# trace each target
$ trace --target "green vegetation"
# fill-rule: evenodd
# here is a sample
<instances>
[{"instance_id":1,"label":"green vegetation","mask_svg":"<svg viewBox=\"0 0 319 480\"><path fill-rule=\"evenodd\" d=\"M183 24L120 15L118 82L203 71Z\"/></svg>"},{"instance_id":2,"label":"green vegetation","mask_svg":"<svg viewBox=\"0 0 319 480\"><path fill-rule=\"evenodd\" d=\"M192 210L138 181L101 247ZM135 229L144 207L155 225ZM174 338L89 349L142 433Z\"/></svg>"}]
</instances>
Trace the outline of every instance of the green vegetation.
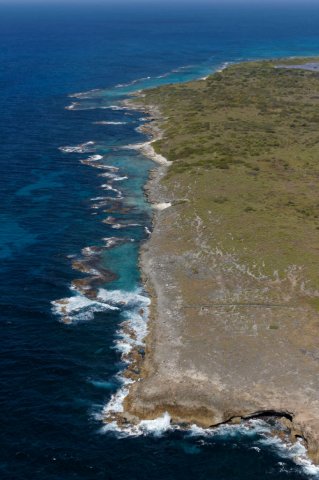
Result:
<instances>
[{"instance_id":1,"label":"green vegetation","mask_svg":"<svg viewBox=\"0 0 319 480\"><path fill-rule=\"evenodd\" d=\"M299 69L276 68L277 65L288 65L308 62L313 59L296 60L270 61L236 64L203 80L183 84L166 86L146 91L145 103L159 105L164 118L162 125L164 137L155 144L155 149L173 162L164 182L177 198L189 198L190 203L177 205L187 227L197 214L204 222L206 240L212 249L218 247L224 251L236 254L241 262L271 277L276 270L282 278L293 264L301 267L305 285L319 290L318 259L319 241L319 73Z\"/></svg>"}]
</instances>

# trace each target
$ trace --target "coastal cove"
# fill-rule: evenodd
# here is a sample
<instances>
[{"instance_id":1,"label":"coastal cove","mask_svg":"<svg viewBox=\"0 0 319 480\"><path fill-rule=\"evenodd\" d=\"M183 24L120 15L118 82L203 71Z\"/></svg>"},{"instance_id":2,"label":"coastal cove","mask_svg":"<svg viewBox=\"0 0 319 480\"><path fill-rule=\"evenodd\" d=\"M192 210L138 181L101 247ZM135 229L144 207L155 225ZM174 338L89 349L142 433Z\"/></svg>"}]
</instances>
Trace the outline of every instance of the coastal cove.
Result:
<instances>
[{"instance_id":1,"label":"coastal cove","mask_svg":"<svg viewBox=\"0 0 319 480\"><path fill-rule=\"evenodd\" d=\"M271 394L266 388L269 371L260 371L259 399L267 392L267 403L248 402L254 377L254 365L259 365L264 345L248 365L240 362L243 336L252 344L265 333L276 349L285 327L281 317L287 309L287 325L297 307L310 313L316 305L305 295L284 308L281 296L269 298L269 311L279 312L270 322L265 310L263 324L253 325L261 298L252 298L256 275L272 275L272 248L259 252L266 265L252 266L260 237L253 241L259 214L266 221L263 209L284 209L283 216L291 223L294 212L316 230L316 180L311 178L316 154L316 97L305 118L289 120L291 131L273 132L269 124L261 137L251 110L246 125L235 112L226 111L235 74L238 92L243 74L251 88L253 76L239 70L263 59L296 57L317 57L319 50L319 8L315 5L231 6L151 2L138 5L71 4L0 5L1 112L0 197L1 201L0 246L1 265L0 480L257 480L305 480L319 476L313 454L311 463L304 439L291 436L291 416L297 435L308 437L296 422L295 393L290 391L290 402L273 403L267 417L245 418L269 407ZM266 143L281 141L287 135L287 144L299 139L313 152L306 160L257 163L252 158L243 163L233 162L259 139L258 150ZM300 366L293 362L289 374L297 386L305 371L305 395L310 398L315 385L308 382L308 364L316 362L314 329L307 329L309 346L299 345ZM290 271L290 278L297 292L307 272L311 281L304 288L316 288L316 268L303 254L307 271ZM273 295L282 279L282 271L292 258L280 254L280 241L272 244L281 264L268 295ZM206 115L205 94L219 96L222 84L226 87L224 105ZM280 120L288 116L286 107L280 113L276 96L269 95L261 110L267 119L270 105ZM288 189L281 204L276 193L279 184L290 173L293 193ZM306 241L297 227L295 240L312 249L315 232L310 229ZM312 93L303 90L305 77L296 69L299 90L297 103ZM287 331L297 346L304 341L297 323ZM255 200L260 181L271 187L271 195ZM240 251L244 232L250 224L249 252ZM288 230L282 229L277 215L272 228L284 241ZM221 221L233 210L237 214L227 225ZM212 168L206 168L212 151L217 151ZM289 281L280 291L292 296ZM238 296L222 299L225 289ZM237 153L224 149L225 143L237 149ZM216 267L218 278L211 274L212 261ZM285 145L281 152L288 157L291 152ZM232 191L228 190L226 178L232 179ZM293 177L306 162L299 179ZM194 244L193 231L198 232L198 245ZM273 413L286 415L283 422ZM214 330L211 318L219 318ZM243 267L249 264L248 280ZM240 395L247 385L247 398ZM239 295L247 289L247 300ZM308 181L304 197L300 193ZM287 89L293 96L294 84ZM239 253L234 262L233 249Z\"/></svg>"},{"instance_id":2,"label":"coastal cove","mask_svg":"<svg viewBox=\"0 0 319 480\"><path fill-rule=\"evenodd\" d=\"M313 460L318 463L317 388L314 383L317 375L315 331L318 323L317 300L319 293L316 269L316 244L318 224L315 206L312 214L307 212L304 205L317 204L318 199L313 191L305 198L308 186L316 177L316 107L313 103L319 88L316 71L318 59L303 58L233 65L197 82L158 88L142 92L131 104L152 116L142 130L154 135L152 144L160 155L166 155L169 160L158 169L147 185L148 198L155 205L164 205L163 211L155 214L155 227L150 239L142 249L141 264L147 289L152 298L151 323L144 356L135 351L125 375L135 382L126 392L124 412L113 412L115 421L136 423L151 428L163 414L163 423L169 429L171 419L175 425L195 424L207 428L227 423L239 424L253 418L273 419L272 431L287 441L303 442ZM297 460L311 470L310 462L305 457ZM239 244L234 232L244 237ZM233 187L240 177L240 190ZM106 422L112 413L107 409ZM156 159L151 150L145 152ZM229 141L233 143L233 155ZM250 232L251 223L255 233Z\"/></svg>"}]
</instances>

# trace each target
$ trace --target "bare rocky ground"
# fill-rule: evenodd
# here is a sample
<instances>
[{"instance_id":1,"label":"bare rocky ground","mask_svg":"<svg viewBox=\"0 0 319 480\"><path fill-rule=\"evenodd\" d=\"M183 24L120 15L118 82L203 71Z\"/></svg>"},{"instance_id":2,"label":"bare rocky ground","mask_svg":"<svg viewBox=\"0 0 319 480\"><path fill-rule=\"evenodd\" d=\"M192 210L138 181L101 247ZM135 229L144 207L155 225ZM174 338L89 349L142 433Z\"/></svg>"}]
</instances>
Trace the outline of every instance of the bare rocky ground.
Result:
<instances>
[{"instance_id":1,"label":"bare rocky ground","mask_svg":"<svg viewBox=\"0 0 319 480\"><path fill-rule=\"evenodd\" d=\"M179 208L174 206L156 214L155 228L151 238L143 248L141 260L149 291L153 297L153 308L142 379L133 385L126 403L126 410L140 419L155 418L168 410L174 422L196 423L206 427L260 415L274 415L290 420L292 438L301 436L305 439L312 458L318 462L319 402L318 398L319 384L319 353L317 335L319 324L319 318L309 306L295 303L295 285L293 277L277 285L270 285L263 279L257 280L248 273L242 271L234 259L219 252L212 252L205 249L205 235L199 218L193 228L193 247L179 255L180 243L179 231L180 225ZM158 195L158 185L152 188L152 200L163 200L162 194Z\"/></svg>"},{"instance_id":2,"label":"bare rocky ground","mask_svg":"<svg viewBox=\"0 0 319 480\"><path fill-rule=\"evenodd\" d=\"M303 438L313 461L319 464L319 313L309 300L313 292L308 291L302 265L293 265L282 275L265 275L222 247L220 242L214 244L210 232L220 229L220 216L209 206L208 217L202 218L202 209L198 209L196 202L196 182L192 181L186 190L177 180L162 182L168 168L164 164L154 173L147 187L147 192L152 203L171 202L172 206L155 213L153 234L141 251L141 264L147 289L152 297L152 308L146 352L138 381L133 384L125 401L125 418L131 421L156 418L165 412L170 413L173 423L194 423L206 427L216 426L225 422L236 423L255 416L277 416L290 430L292 439ZM261 244L260 257L263 253Z\"/></svg>"}]
</instances>

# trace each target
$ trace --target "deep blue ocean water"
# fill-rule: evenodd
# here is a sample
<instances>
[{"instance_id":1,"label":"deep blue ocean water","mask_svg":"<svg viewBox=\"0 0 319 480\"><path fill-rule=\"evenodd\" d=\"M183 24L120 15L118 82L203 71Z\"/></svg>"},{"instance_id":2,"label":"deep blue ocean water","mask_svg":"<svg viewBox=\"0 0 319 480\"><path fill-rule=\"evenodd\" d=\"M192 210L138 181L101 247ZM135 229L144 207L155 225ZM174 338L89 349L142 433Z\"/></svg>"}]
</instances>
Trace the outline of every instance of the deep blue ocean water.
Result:
<instances>
[{"instance_id":1,"label":"deep blue ocean water","mask_svg":"<svg viewBox=\"0 0 319 480\"><path fill-rule=\"evenodd\" d=\"M142 294L137 260L140 242L147 238L151 222L151 210L143 194L143 187L154 164L134 150L121 148L127 145L145 141L145 137L134 129L141 124L140 113L109 108L134 90L163 83L202 77L227 62L245 59L319 54L319 6L225 6L157 5L147 6L0 6L0 115L1 121L0 188L1 329L0 478L4 480L137 479L301 479L307 477L306 471L292 462L293 453L264 437L258 428L249 432L222 428L215 435L203 436L176 431L157 436L148 435L120 438L112 432L102 432L99 414L120 385L117 375L121 367L119 324L135 314ZM87 277L71 267L74 261L105 274L96 286L104 296L104 302L89 299L70 287L74 279ZM110 249L110 239L114 237L119 244ZM76 91L91 93L70 98Z\"/></svg>"}]
</instances>

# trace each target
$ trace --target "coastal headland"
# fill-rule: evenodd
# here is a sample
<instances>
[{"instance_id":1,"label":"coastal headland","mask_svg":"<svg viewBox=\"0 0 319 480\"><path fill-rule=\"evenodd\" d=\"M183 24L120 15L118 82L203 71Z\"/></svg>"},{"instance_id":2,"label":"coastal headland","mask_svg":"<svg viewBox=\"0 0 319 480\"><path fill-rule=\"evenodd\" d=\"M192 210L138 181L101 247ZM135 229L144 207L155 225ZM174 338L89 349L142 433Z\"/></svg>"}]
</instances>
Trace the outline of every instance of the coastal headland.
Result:
<instances>
[{"instance_id":1,"label":"coastal headland","mask_svg":"<svg viewBox=\"0 0 319 480\"><path fill-rule=\"evenodd\" d=\"M131 102L138 108L152 113L153 119L143 128L157 135L152 147L162 160L161 165L152 175L146 189L150 202L164 206L155 211L153 233L142 249L140 260L146 287L152 299L151 314L145 352L141 356L137 351L125 375L135 379L124 402L123 421L137 422L143 419L154 419L167 411L175 423L197 424L206 428L228 422L237 423L253 417L274 416L285 424L292 439L303 438L313 462L319 463L319 213L319 93L318 58L237 63L202 80L147 90Z\"/></svg>"}]
</instances>

